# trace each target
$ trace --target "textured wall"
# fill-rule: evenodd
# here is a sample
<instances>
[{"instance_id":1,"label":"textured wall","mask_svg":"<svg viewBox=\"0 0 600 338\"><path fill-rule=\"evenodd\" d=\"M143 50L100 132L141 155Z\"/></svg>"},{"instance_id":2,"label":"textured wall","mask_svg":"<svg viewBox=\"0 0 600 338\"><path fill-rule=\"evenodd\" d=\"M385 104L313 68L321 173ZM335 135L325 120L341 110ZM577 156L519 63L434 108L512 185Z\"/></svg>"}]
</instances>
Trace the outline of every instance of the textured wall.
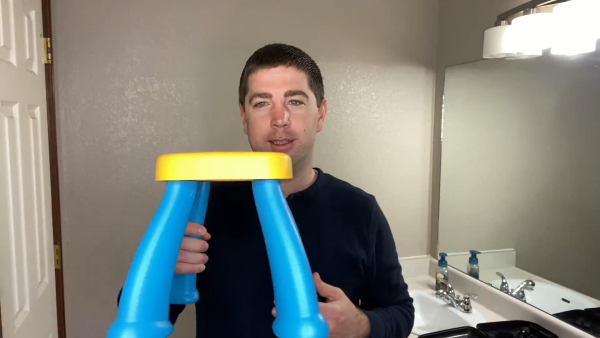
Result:
<instances>
[{"instance_id":1,"label":"textured wall","mask_svg":"<svg viewBox=\"0 0 600 338\"><path fill-rule=\"evenodd\" d=\"M61 0L53 3L54 42L61 155L61 186L63 214L64 264L68 336L73 337L100 337L114 318L117 293L139 241L160 199L163 185L152 182L156 156L165 152L188 151L249 150L237 112L236 88L243 63L256 48L271 42L286 42L301 47L314 57L323 71L330 110L325 129L317 141L316 164L325 170L376 195L392 226L400 254L404 256L425 254L428 249L429 186L432 118L437 36L437 1L236 1ZM188 337L193 325L193 310L187 310L178 327L179 335Z\"/></svg>"},{"instance_id":2,"label":"textured wall","mask_svg":"<svg viewBox=\"0 0 600 338\"><path fill-rule=\"evenodd\" d=\"M551 56L521 61L485 61L449 68L446 77L440 221L440 251L463 252L472 249L485 250L515 248L517 253L517 267L599 299L597 259L600 251L597 241L600 236L600 181L598 177L600 154L596 148L600 143L600 98L597 91L600 86L600 53L569 59Z\"/></svg>"}]
</instances>

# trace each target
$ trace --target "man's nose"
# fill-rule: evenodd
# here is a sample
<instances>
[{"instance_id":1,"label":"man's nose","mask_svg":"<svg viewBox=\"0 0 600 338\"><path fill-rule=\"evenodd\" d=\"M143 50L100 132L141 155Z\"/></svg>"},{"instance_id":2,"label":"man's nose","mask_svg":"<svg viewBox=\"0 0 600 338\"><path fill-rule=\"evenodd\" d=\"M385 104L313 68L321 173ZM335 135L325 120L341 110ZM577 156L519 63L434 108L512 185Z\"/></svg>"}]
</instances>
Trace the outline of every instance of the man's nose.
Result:
<instances>
[{"instance_id":1,"label":"man's nose","mask_svg":"<svg viewBox=\"0 0 600 338\"><path fill-rule=\"evenodd\" d=\"M285 128L289 126L290 124L290 116L284 104L274 104L272 108L272 126L278 128Z\"/></svg>"}]
</instances>

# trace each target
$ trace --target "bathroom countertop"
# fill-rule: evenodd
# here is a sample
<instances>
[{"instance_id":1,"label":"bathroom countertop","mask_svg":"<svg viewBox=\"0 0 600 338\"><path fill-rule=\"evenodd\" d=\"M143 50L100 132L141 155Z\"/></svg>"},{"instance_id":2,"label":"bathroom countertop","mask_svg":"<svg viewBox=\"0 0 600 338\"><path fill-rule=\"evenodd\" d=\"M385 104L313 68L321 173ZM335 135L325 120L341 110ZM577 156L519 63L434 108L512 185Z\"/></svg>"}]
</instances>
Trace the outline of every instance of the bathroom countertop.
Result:
<instances>
[{"instance_id":1,"label":"bathroom countertop","mask_svg":"<svg viewBox=\"0 0 600 338\"><path fill-rule=\"evenodd\" d=\"M480 296L477 301L486 307L493 308L495 312L509 320L523 320L535 323L544 327L560 337L578 338L579 337L593 337L584 332L554 317L549 314L504 293L479 280L474 279L466 274L449 266L449 274L450 280L453 286L462 293L464 291L476 293ZM432 258L431 264L432 266L437 263Z\"/></svg>"},{"instance_id":2,"label":"bathroom countertop","mask_svg":"<svg viewBox=\"0 0 600 338\"><path fill-rule=\"evenodd\" d=\"M502 267L504 268L488 269L480 269L480 280L489 283L496 280L500 280L500 277L496 275L496 272L500 272L508 279L524 279L522 280L530 279L538 282L542 282L564 288L570 289L564 286L536 275L525 270L520 269L516 267ZM600 307L600 301L584 294L580 294L584 297L588 298L592 302L596 304Z\"/></svg>"},{"instance_id":3,"label":"bathroom countertop","mask_svg":"<svg viewBox=\"0 0 600 338\"><path fill-rule=\"evenodd\" d=\"M409 290L413 291L416 290L422 290L429 291L435 294L435 278L428 276L422 276L418 277L410 277L405 279L408 286ZM472 299L473 308L478 310L485 319L490 322L507 320L506 318L498 314L486 307L479 303L476 299ZM462 295L467 292L464 291L466 290L456 289L457 294ZM408 337L415 338L419 336L412 334Z\"/></svg>"},{"instance_id":4,"label":"bathroom countertop","mask_svg":"<svg viewBox=\"0 0 600 338\"><path fill-rule=\"evenodd\" d=\"M502 273L508 279L528 279L544 281L544 282L554 284L554 283L531 273L521 269L514 267L502 267L504 268L486 269L480 269L479 279L485 282L491 282L500 279L500 277L496 275L496 271Z\"/></svg>"},{"instance_id":5,"label":"bathroom countertop","mask_svg":"<svg viewBox=\"0 0 600 338\"><path fill-rule=\"evenodd\" d=\"M479 311L488 322L511 320L524 320L539 324L560 337L578 338L593 337L580 330L550 315L512 297L500 291L449 266L449 278L450 282L458 294L473 293L478 294L479 298L473 300L473 307ZM434 276L437 266L437 261L431 257L427 258L417 257L403 260L403 267L408 267L405 271L405 280L408 285L409 290L426 290L434 292L435 281ZM418 338L413 333L409 338Z\"/></svg>"}]
</instances>

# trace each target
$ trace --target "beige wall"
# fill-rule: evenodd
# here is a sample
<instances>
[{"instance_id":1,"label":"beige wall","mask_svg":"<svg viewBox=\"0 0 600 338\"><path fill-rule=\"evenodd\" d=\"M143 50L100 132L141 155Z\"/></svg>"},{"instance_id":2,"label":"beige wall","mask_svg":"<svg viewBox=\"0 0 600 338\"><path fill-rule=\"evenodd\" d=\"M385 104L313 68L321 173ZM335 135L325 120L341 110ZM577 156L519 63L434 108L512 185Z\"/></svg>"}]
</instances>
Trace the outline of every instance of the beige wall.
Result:
<instances>
[{"instance_id":1,"label":"beige wall","mask_svg":"<svg viewBox=\"0 0 600 338\"><path fill-rule=\"evenodd\" d=\"M429 254L436 257L438 252L439 188L440 184L441 150L440 138L441 132L441 118L442 96L444 91L445 69L449 67L481 60L483 51L483 34L486 29L493 26L497 15L523 3L529 0L441 0L439 4L438 39L438 52L435 101L435 115L433 129L432 187L430 245Z\"/></svg>"},{"instance_id":2,"label":"beige wall","mask_svg":"<svg viewBox=\"0 0 600 338\"><path fill-rule=\"evenodd\" d=\"M101 337L116 314L116 296L139 241L161 197L162 185L152 182L155 158L162 153L186 151L249 150L238 119L236 90L240 72L246 59L258 47L271 42L286 42L302 48L314 57L323 71L330 110L325 130L318 138L315 165L376 195L391 225L402 257L428 253L428 233L433 99L436 59L438 1L299 1L294 3L277 1L223 1L63 0L53 2L54 44L60 136L60 163L67 329L68 337ZM193 310L189 309L177 327L180 338L193 332Z\"/></svg>"},{"instance_id":3,"label":"beige wall","mask_svg":"<svg viewBox=\"0 0 600 338\"><path fill-rule=\"evenodd\" d=\"M553 56L521 61L485 61L449 68L446 74L440 222L440 250L448 252L463 252L472 249L485 250L516 248L517 267L599 299L600 293L597 282L600 278L597 261L600 251L597 241L600 236L600 181L598 177L600 154L596 149L600 141L600 97L597 92L600 87L600 51L595 54L568 60Z\"/></svg>"}]
</instances>

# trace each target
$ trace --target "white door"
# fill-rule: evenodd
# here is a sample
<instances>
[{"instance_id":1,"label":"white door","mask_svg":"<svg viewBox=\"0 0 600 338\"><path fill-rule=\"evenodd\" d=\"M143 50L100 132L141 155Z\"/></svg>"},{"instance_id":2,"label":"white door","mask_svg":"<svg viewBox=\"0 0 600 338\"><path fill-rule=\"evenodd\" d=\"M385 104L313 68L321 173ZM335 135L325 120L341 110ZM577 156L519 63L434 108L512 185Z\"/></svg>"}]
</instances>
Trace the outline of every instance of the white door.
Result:
<instances>
[{"instance_id":1,"label":"white door","mask_svg":"<svg viewBox=\"0 0 600 338\"><path fill-rule=\"evenodd\" d=\"M50 188L49 161L45 81L43 58L42 19L41 0L0 0L0 300L2 319L3 338L41 338L58 337L57 326Z\"/></svg>"}]
</instances>

